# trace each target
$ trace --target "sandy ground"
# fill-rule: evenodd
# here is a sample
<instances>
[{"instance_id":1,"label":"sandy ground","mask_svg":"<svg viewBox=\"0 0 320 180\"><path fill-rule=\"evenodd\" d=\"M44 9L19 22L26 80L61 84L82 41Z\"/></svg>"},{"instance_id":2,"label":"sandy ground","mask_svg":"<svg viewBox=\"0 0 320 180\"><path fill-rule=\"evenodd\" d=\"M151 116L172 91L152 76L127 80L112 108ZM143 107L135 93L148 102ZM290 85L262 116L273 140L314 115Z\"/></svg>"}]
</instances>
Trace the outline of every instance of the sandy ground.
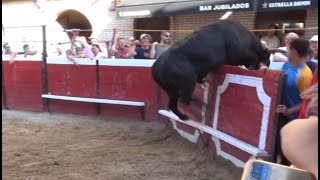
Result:
<instances>
[{"instance_id":1,"label":"sandy ground","mask_svg":"<svg viewBox=\"0 0 320 180\"><path fill-rule=\"evenodd\" d=\"M27 112L2 110L2 176L4 180L27 179L33 180L44 179L87 180L91 179L100 180L210 180L239 180L243 171L230 162L208 152L207 148L193 143L183 138L173 129L157 122L147 122L119 119L112 119L96 117Z\"/></svg>"}]
</instances>

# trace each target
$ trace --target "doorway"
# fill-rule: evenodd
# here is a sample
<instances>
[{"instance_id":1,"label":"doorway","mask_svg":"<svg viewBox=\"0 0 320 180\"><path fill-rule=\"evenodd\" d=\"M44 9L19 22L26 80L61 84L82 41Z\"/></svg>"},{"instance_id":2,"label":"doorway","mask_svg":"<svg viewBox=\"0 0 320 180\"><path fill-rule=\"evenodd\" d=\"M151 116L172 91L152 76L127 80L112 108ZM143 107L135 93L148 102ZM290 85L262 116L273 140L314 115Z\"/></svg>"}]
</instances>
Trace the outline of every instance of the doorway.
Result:
<instances>
[{"instance_id":1,"label":"doorway","mask_svg":"<svg viewBox=\"0 0 320 180\"><path fill-rule=\"evenodd\" d=\"M69 9L63 12L59 15L56 21L64 28L62 29L85 29L90 31L81 31L79 32L79 36L84 36L87 38L91 36L92 32L92 26L90 22L85 15L84 15L78 11ZM67 33L70 39L71 39L72 34L71 33Z\"/></svg>"}]
</instances>

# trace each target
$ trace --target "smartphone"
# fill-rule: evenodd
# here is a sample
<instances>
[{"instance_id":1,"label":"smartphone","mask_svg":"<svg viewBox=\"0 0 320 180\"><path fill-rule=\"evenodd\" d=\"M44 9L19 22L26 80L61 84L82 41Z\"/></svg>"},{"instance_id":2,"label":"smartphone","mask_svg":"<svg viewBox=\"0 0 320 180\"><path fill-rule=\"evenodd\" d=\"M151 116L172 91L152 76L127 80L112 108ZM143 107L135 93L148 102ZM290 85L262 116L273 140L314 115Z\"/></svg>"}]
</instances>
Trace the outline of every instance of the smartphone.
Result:
<instances>
[{"instance_id":1,"label":"smartphone","mask_svg":"<svg viewBox=\"0 0 320 180\"><path fill-rule=\"evenodd\" d=\"M316 180L315 176L310 172L300 169L282 165L265 161L252 159L247 162L244 169L241 180Z\"/></svg>"}]
</instances>

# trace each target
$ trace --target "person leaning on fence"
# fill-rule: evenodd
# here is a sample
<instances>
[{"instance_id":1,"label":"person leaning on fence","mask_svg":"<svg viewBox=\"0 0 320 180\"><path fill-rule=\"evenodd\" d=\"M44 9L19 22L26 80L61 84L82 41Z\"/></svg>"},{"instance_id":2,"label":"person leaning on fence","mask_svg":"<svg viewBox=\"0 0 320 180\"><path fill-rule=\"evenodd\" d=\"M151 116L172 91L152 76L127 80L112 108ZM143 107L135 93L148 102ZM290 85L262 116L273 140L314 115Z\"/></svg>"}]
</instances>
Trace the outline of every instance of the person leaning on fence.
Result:
<instances>
[{"instance_id":1,"label":"person leaning on fence","mask_svg":"<svg viewBox=\"0 0 320 180\"><path fill-rule=\"evenodd\" d=\"M85 58L85 55L82 49L82 47L77 47L76 46L75 51L74 57L79 58Z\"/></svg>"},{"instance_id":2,"label":"person leaning on fence","mask_svg":"<svg viewBox=\"0 0 320 180\"><path fill-rule=\"evenodd\" d=\"M94 57L94 56L93 52L92 52L90 47L88 43L87 42L86 38L83 36L82 36L78 39L78 43L79 42L82 49L83 55L84 53L84 58L88 58L93 59Z\"/></svg>"},{"instance_id":3,"label":"person leaning on fence","mask_svg":"<svg viewBox=\"0 0 320 180\"><path fill-rule=\"evenodd\" d=\"M24 53L24 57L27 57L29 55L33 55L37 54L37 51L35 50L31 51L30 48L31 47L27 44L26 43L23 47Z\"/></svg>"},{"instance_id":4,"label":"person leaning on fence","mask_svg":"<svg viewBox=\"0 0 320 180\"><path fill-rule=\"evenodd\" d=\"M303 119L297 119L292 121L283 127L280 132L281 136L281 146L285 157L295 166L313 173L318 180L318 83L317 83L311 87L307 90L302 93L301 96L302 98L310 100L306 113L307 118Z\"/></svg>"},{"instance_id":5,"label":"person leaning on fence","mask_svg":"<svg viewBox=\"0 0 320 180\"><path fill-rule=\"evenodd\" d=\"M108 57L108 51L107 44L105 43L100 43L103 41L99 41L97 38L93 37L89 37L91 45L91 49L92 51L92 46L95 44L99 46L100 52L101 52Z\"/></svg>"},{"instance_id":6,"label":"person leaning on fence","mask_svg":"<svg viewBox=\"0 0 320 180\"><path fill-rule=\"evenodd\" d=\"M10 58L9 63L12 64L14 63L14 59L18 53L13 51L12 50L10 45L8 44L10 43L4 43L3 45L4 51L4 55L10 55Z\"/></svg>"},{"instance_id":7,"label":"person leaning on fence","mask_svg":"<svg viewBox=\"0 0 320 180\"><path fill-rule=\"evenodd\" d=\"M140 39L140 47L137 47L135 51L136 51L137 54L133 57L136 59L150 59L150 53L151 47L150 43L152 42L152 39L150 35L148 34L141 34Z\"/></svg>"},{"instance_id":8,"label":"person leaning on fence","mask_svg":"<svg viewBox=\"0 0 320 180\"><path fill-rule=\"evenodd\" d=\"M72 52L71 50L66 50L66 57L70 60L77 66L79 67L79 65L75 58L75 57Z\"/></svg>"},{"instance_id":9,"label":"person leaning on fence","mask_svg":"<svg viewBox=\"0 0 320 180\"><path fill-rule=\"evenodd\" d=\"M161 33L161 38L160 43L156 42L153 43L150 51L150 58L153 59L158 59L162 53L166 51L170 46L171 38L171 34L169 32L165 31L164 31L162 32Z\"/></svg>"},{"instance_id":10,"label":"person leaning on fence","mask_svg":"<svg viewBox=\"0 0 320 180\"><path fill-rule=\"evenodd\" d=\"M125 41L124 38L120 37L118 38L117 39L116 44L114 46L112 50L112 52L114 55L116 59L129 59L132 55L132 51L131 53L130 48L125 45Z\"/></svg>"},{"instance_id":11,"label":"person leaning on fence","mask_svg":"<svg viewBox=\"0 0 320 180\"><path fill-rule=\"evenodd\" d=\"M104 52L102 52L99 45L97 44L92 44L91 47L91 49L94 55L94 58L95 60L100 59L107 59L108 55L104 54Z\"/></svg>"},{"instance_id":12,"label":"person leaning on fence","mask_svg":"<svg viewBox=\"0 0 320 180\"><path fill-rule=\"evenodd\" d=\"M134 59L134 57L137 53L135 51L136 48L138 43L140 42L135 41L134 37L130 37L128 40L127 47L130 48L130 51L132 55L130 58L130 59Z\"/></svg>"}]
</instances>

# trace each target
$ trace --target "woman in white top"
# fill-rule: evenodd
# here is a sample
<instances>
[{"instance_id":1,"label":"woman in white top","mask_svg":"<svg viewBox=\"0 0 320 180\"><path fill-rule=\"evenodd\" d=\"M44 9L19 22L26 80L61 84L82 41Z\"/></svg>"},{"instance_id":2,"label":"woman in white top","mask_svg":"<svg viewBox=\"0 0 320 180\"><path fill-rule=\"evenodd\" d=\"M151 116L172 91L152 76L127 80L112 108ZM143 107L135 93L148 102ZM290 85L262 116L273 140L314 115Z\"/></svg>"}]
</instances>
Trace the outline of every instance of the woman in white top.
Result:
<instances>
[{"instance_id":1,"label":"woman in white top","mask_svg":"<svg viewBox=\"0 0 320 180\"><path fill-rule=\"evenodd\" d=\"M91 49L94 55L94 59L96 60L97 59L107 59L108 56L104 53L102 52L99 45L97 44L92 44L92 45Z\"/></svg>"}]
</instances>

